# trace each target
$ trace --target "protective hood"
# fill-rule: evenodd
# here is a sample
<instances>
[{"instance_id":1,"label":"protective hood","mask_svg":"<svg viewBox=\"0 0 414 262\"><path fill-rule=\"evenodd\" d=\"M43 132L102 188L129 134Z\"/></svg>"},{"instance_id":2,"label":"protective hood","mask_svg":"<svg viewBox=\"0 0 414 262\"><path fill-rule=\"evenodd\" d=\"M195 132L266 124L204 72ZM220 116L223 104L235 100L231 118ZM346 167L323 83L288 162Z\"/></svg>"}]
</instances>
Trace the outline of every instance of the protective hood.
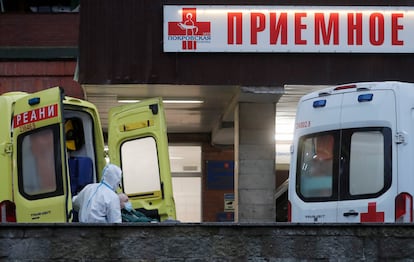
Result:
<instances>
[{"instance_id":1,"label":"protective hood","mask_svg":"<svg viewBox=\"0 0 414 262\"><path fill-rule=\"evenodd\" d=\"M118 187L120 183L121 179L122 171L119 167L113 164L110 164L106 165L103 171L103 176L101 181L106 183L107 184L115 191Z\"/></svg>"}]
</instances>

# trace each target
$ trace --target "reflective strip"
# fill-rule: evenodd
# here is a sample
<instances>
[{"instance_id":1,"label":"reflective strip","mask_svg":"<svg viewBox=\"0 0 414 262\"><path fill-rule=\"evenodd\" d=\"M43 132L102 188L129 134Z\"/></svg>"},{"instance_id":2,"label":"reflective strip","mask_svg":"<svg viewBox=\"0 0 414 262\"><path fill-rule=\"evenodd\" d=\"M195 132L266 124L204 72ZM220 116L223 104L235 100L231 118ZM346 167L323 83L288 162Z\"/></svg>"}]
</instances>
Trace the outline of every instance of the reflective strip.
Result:
<instances>
[{"instance_id":1,"label":"reflective strip","mask_svg":"<svg viewBox=\"0 0 414 262\"><path fill-rule=\"evenodd\" d=\"M119 128L119 131L123 132L125 131L129 131L144 128L149 127L154 125L153 120L147 120L145 121L137 122L133 122L121 125Z\"/></svg>"}]
</instances>

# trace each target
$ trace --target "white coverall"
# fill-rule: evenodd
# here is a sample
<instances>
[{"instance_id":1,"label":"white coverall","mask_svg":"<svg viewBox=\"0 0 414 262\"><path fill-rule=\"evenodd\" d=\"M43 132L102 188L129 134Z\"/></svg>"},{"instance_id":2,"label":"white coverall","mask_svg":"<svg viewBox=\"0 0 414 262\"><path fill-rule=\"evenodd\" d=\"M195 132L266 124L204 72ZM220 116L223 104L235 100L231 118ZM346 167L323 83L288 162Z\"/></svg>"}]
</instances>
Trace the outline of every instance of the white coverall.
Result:
<instances>
[{"instance_id":1,"label":"white coverall","mask_svg":"<svg viewBox=\"0 0 414 262\"><path fill-rule=\"evenodd\" d=\"M89 184L77 195L73 197L73 208L79 212L79 222L88 223L121 223L122 221L120 203L119 197L115 191L119 186L121 179L122 171L117 165L109 164L104 167L103 176L100 183Z\"/></svg>"}]
</instances>

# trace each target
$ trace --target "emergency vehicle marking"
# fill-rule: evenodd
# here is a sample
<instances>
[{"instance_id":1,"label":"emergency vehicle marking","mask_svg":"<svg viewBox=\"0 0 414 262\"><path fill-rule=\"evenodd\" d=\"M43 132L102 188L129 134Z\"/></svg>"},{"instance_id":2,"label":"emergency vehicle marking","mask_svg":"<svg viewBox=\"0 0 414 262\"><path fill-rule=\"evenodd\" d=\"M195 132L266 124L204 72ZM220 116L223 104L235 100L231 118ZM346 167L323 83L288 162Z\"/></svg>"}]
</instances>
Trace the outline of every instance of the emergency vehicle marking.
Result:
<instances>
[{"instance_id":1,"label":"emergency vehicle marking","mask_svg":"<svg viewBox=\"0 0 414 262\"><path fill-rule=\"evenodd\" d=\"M324 215L306 215L305 218L308 219L312 219L314 223L315 222L318 222L318 220L323 218L326 216Z\"/></svg>"},{"instance_id":2,"label":"emergency vehicle marking","mask_svg":"<svg viewBox=\"0 0 414 262\"><path fill-rule=\"evenodd\" d=\"M48 211L37 212L39 213L33 213L29 215L33 218L31 219L34 220L40 219L40 216L48 215L51 214L51 210L46 210Z\"/></svg>"},{"instance_id":3,"label":"emergency vehicle marking","mask_svg":"<svg viewBox=\"0 0 414 262\"><path fill-rule=\"evenodd\" d=\"M28 123L30 124L23 125L19 127L20 132L23 132L21 133L36 129L36 127L35 123Z\"/></svg>"},{"instance_id":4,"label":"emergency vehicle marking","mask_svg":"<svg viewBox=\"0 0 414 262\"><path fill-rule=\"evenodd\" d=\"M307 128L311 126L311 122L309 121L302 121L304 122L299 122L295 124L295 129Z\"/></svg>"},{"instance_id":5,"label":"emergency vehicle marking","mask_svg":"<svg viewBox=\"0 0 414 262\"><path fill-rule=\"evenodd\" d=\"M182 41L182 50L195 50L197 47L197 42L208 42L211 40L210 31L210 22L203 22L197 21L197 17L196 8L182 8L182 20L179 22L176 21L172 22L168 22L168 40L175 41Z\"/></svg>"},{"instance_id":6,"label":"emergency vehicle marking","mask_svg":"<svg viewBox=\"0 0 414 262\"><path fill-rule=\"evenodd\" d=\"M53 118L58 116L58 105L56 104L52 104L54 105L50 105L43 107L24 112L14 116L13 120L13 124L14 128L16 128L20 126L30 124L39 121L48 119Z\"/></svg>"},{"instance_id":7,"label":"emergency vehicle marking","mask_svg":"<svg viewBox=\"0 0 414 262\"><path fill-rule=\"evenodd\" d=\"M368 212L366 213L361 213L360 218L360 222L384 222L384 212L377 212L376 208L376 204L375 202L371 202L369 203L368 204Z\"/></svg>"}]
</instances>

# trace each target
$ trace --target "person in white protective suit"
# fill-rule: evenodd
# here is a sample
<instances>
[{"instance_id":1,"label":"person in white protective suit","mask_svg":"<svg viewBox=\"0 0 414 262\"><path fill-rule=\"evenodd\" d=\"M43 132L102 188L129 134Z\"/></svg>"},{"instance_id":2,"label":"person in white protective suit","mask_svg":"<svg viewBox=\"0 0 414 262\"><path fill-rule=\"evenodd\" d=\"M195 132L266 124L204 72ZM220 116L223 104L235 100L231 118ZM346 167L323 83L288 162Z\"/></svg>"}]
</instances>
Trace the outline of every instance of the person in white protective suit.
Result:
<instances>
[{"instance_id":1,"label":"person in white protective suit","mask_svg":"<svg viewBox=\"0 0 414 262\"><path fill-rule=\"evenodd\" d=\"M88 223L122 223L120 201L116 191L120 184L122 171L119 167L113 164L107 164L103 170L103 175L100 183L89 184L79 192L79 194L73 197L73 206L74 210L79 212L79 222Z\"/></svg>"}]
</instances>

